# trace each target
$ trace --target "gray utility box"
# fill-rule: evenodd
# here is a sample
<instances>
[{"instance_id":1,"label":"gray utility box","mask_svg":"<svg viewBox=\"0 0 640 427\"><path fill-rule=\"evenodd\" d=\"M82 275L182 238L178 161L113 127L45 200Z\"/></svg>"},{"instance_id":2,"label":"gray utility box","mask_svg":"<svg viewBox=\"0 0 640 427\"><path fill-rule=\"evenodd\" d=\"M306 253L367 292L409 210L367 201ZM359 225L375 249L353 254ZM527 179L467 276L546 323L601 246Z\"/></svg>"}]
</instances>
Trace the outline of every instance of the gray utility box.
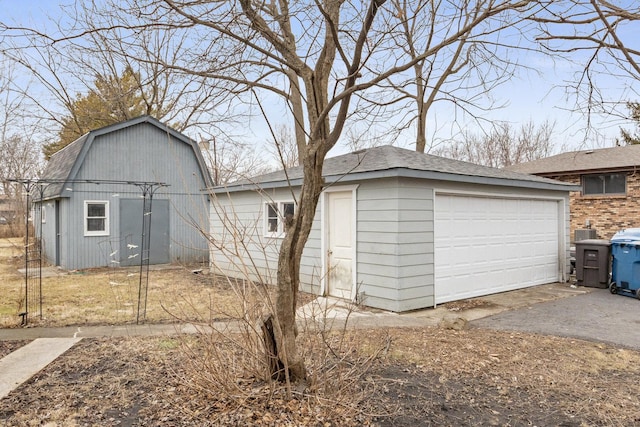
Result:
<instances>
[{"instance_id":1,"label":"gray utility box","mask_svg":"<svg viewBox=\"0 0 640 427\"><path fill-rule=\"evenodd\" d=\"M608 288L609 282L610 260L610 248L611 244L608 240L596 239L589 239L576 242L576 278L578 285L591 287L604 288Z\"/></svg>"},{"instance_id":2,"label":"gray utility box","mask_svg":"<svg viewBox=\"0 0 640 427\"><path fill-rule=\"evenodd\" d=\"M574 232L574 242L575 242L588 239L596 239L597 236L596 229L576 229Z\"/></svg>"}]
</instances>

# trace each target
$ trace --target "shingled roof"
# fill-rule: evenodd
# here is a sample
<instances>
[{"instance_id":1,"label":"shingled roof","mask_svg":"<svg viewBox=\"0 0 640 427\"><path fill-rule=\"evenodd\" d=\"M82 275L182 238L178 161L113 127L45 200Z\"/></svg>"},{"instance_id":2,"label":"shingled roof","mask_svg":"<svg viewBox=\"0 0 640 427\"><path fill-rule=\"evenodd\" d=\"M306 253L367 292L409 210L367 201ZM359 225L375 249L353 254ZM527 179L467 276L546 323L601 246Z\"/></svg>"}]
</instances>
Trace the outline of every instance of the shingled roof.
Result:
<instances>
[{"instance_id":1,"label":"shingled roof","mask_svg":"<svg viewBox=\"0 0 640 427\"><path fill-rule=\"evenodd\" d=\"M374 178L397 176L474 183L478 183L559 190L573 190L573 186L545 178L445 158L387 145L353 152L348 154L326 159L323 168L323 175L327 183L344 182ZM215 192L238 191L259 188L270 188L301 184L303 175L302 168L298 166L287 170L281 170L213 189Z\"/></svg>"},{"instance_id":2,"label":"shingled roof","mask_svg":"<svg viewBox=\"0 0 640 427\"><path fill-rule=\"evenodd\" d=\"M147 123L157 127L170 134L176 139L192 146L206 183L211 186L211 179L209 173L196 142L150 116L142 116L91 131L76 140L52 155L47 164L40 181L51 181L55 182L44 188L43 199L49 199L64 196L66 183L74 179L87 152L96 137L132 126Z\"/></svg>"},{"instance_id":3,"label":"shingled roof","mask_svg":"<svg viewBox=\"0 0 640 427\"><path fill-rule=\"evenodd\" d=\"M87 133L52 155L47 164L41 178L42 180L61 181L67 180L79 154L86 141L91 133ZM45 199L54 197L61 194L64 184L63 182L51 184L44 189L43 198Z\"/></svg>"},{"instance_id":4,"label":"shingled roof","mask_svg":"<svg viewBox=\"0 0 640 427\"><path fill-rule=\"evenodd\" d=\"M545 158L515 165L505 168L511 171L532 174L542 174L559 175L563 174L587 172L621 169L629 169L636 168L640 163L640 145L630 145L618 147L568 152Z\"/></svg>"}]
</instances>

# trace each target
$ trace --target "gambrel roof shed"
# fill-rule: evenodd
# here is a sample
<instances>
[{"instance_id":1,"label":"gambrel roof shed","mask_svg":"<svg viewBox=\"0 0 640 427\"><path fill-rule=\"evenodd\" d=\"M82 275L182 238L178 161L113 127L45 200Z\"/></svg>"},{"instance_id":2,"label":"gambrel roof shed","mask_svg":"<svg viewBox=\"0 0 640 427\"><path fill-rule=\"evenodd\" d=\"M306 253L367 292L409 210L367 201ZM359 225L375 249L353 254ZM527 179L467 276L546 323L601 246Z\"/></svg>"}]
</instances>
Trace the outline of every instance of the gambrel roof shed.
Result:
<instances>
[{"instance_id":1,"label":"gambrel roof shed","mask_svg":"<svg viewBox=\"0 0 640 427\"><path fill-rule=\"evenodd\" d=\"M175 142L185 144L193 154L198 166L199 171L208 188L212 185L211 177L197 142L148 115L139 117L90 131L52 155L42 175L42 179L59 181L67 180L71 181L77 178L81 167L87 154L96 140L99 136L113 133L143 124L147 124L156 128L166 134L168 138ZM57 183L48 187L45 191L45 198L68 197L69 192L63 183ZM140 181L153 180L143 176ZM115 179L115 176L109 176L109 179Z\"/></svg>"},{"instance_id":2,"label":"gambrel roof shed","mask_svg":"<svg viewBox=\"0 0 640 427\"><path fill-rule=\"evenodd\" d=\"M151 203L151 251L148 255L151 264L202 261L208 258L207 243L204 234L208 229L208 195L201 190L210 186L212 182L202 154L196 142L150 116L143 116L91 131L51 156L40 183L45 185L40 205L43 210L41 237L46 258L53 263L67 269L78 269L110 265L136 265L144 254L132 253L140 244L144 209L142 183L166 184L166 188L156 184Z\"/></svg>"}]
</instances>

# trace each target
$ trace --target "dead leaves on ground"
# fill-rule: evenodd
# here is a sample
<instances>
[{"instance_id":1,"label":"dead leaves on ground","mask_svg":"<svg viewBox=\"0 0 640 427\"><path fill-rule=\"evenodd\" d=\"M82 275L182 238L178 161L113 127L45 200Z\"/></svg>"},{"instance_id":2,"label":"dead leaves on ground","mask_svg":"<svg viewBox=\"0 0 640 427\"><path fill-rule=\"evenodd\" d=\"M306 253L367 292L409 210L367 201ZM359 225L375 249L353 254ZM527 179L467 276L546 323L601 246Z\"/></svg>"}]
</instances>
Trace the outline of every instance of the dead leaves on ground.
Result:
<instances>
[{"instance_id":1,"label":"dead leaves on ground","mask_svg":"<svg viewBox=\"0 0 640 427\"><path fill-rule=\"evenodd\" d=\"M175 338L101 339L84 340L39 374L0 402L0 425L39 425L47 422L62 426L85 425L267 425L324 426L375 425L412 426L418 424L447 425L630 425L640 423L640 380L640 354L635 351L571 339L473 329L460 331L426 328L421 329L346 331L350 354L365 356L390 339L388 348L350 390L360 390L362 394L347 392L324 401L322 395L301 391L288 401L278 388L254 378L243 378L243 387L251 387L251 398L238 405L238 400L213 399L205 390L194 388L184 358L187 354Z\"/></svg>"}]
</instances>

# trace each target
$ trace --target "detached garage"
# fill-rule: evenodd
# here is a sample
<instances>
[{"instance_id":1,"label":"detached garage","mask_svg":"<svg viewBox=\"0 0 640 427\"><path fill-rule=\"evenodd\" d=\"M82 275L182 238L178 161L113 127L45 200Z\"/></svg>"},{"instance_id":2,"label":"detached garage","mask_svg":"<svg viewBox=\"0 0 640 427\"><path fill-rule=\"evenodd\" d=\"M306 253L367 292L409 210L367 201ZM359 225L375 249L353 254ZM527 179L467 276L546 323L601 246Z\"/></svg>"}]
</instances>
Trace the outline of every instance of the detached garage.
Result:
<instances>
[{"instance_id":1,"label":"detached garage","mask_svg":"<svg viewBox=\"0 0 640 427\"><path fill-rule=\"evenodd\" d=\"M450 301L564 280L568 277L569 227L569 193L574 187L553 180L460 162L390 146L383 146L355 152L326 160L323 172L327 185L315 214L314 226L304 251L301 267L301 286L308 292L353 300L368 306L399 312L428 307ZM286 229L286 215L297 214L296 198L301 184L302 172L298 167L257 177L252 180L214 189L211 210L211 267L214 272L275 284L279 246Z\"/></svg>"}]
</instances>

